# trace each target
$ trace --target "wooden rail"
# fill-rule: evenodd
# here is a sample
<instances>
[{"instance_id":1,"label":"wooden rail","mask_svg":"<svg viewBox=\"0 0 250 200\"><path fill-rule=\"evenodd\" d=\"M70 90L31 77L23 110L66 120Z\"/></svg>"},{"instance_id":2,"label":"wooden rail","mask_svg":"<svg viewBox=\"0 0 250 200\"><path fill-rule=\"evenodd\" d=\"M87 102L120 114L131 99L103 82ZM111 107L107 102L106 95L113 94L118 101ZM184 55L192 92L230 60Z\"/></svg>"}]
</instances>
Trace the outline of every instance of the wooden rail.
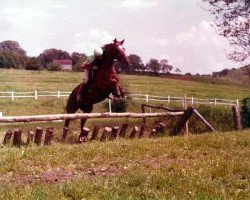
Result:
<instances>
[{"instance_id":1,"label":"wooden rail","mask_svg":"<svg viewBox=\"0 0 250 200\"><path fill-rule=\"evenodd\" d=\"M80 119L99 118L139 118L152 117L156 117L175 116L181 115L185 112L161 112L159 113L86 113L66 114L46 115L23 116L17 116L1 117L0 119L0 123L17 122L25 122L44 121L53 121L57 120L74 119Z\"/></svg>"}]
</instances>

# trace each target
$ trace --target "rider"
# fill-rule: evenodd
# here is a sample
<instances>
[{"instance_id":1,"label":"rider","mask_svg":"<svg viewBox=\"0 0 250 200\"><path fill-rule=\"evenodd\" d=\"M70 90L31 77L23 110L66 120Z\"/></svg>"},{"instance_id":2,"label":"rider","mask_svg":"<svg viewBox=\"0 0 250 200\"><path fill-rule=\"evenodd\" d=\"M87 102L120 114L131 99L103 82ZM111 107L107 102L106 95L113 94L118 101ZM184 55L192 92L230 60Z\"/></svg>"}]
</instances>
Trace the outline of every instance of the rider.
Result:
<instances>
[{"instance_id":1,"label":"rider","mask_svg":"<svg viewBox=\"0 0 250 200\"><path fill-rule=\"evenodd\" d=\"M89 86L89 81L92 69L93 70L99 69L98 68L98 67L102 59L103 51L103 49L99 47L98 47L94 49L94 54L88 58L86 62L83 63L82 67L84 70L84 75L83 84L82 84L80 89L79 89L77 97L77 101L81 101L82 97L82 93L83 94L88 90Z\"/></svg>"}]
</instances>

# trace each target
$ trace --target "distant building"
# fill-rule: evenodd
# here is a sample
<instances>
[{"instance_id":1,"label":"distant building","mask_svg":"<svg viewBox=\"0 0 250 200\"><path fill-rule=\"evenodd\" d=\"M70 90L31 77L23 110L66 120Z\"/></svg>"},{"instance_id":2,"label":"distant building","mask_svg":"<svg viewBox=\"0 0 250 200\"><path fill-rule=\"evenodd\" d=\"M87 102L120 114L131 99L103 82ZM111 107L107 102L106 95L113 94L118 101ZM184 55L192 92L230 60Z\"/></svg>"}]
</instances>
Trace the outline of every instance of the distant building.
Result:
<instances>
[{"instance_id":1,"label":"distant building","mask_svg":"<svg viewBox=\"0 0 250 200\"><path fill-rule=\"evenodd\" d=\"M56 59L58 60L53 60L53 63L57 63L57 64L61 65L63 71L64 70L72 70L72 60L68 59L61 59L63 60Z\"/></svg>"}]
</instances>

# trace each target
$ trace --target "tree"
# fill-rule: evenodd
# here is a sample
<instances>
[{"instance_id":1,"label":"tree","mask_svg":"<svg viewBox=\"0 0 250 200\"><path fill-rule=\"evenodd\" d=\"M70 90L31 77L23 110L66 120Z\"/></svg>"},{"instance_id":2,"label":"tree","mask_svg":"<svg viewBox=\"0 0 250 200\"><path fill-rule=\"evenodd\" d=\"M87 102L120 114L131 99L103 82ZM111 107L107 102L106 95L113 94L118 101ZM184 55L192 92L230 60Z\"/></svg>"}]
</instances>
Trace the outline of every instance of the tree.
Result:
<instances>
[{"instance_id":1,"label":"tree","mask_svg":"<svg viewBox=\"0 0 250 200\"><path fill-rule=\"evenodd\" d=\"M126 69L127 67L129 71L142 71L144 66L144 65L141 58L137 55L135 54L130 54L128 57L130 62L130 66L126 66Z\"/></svg>"},{"instance_id":2,"label":"tree","mask_svg":"<svg viewBox=\"0 0 250 200\"><path fill-rule=\"evenodd\" d=\"M160 66L161 69L159 69L163 72L161 73L169 73L173 68L174 67L170 65L168 60L166 59L164 59L160 61L161 68Z\"/></svg>"},{"instance_id":3,"label":"tree","mask_svg":"<svg viewBox=\"0 0 250 200\"><path fill-rule=\"evenodd\" d=\"M71 59L71 58L68 52L60 50L54 49L47 49L49 50L44 50L39 56L39 58L44 68L47 68L47 65L54 60L57 59L61 60L62 59Z\"/></svg>"},{"instance_id":4,"label":"tree","mask_svg":"<svg viewBox=\"0 0 250 200\"><path fill-rule=\"evenodd\" d=\"M81 57L77 62L76 64L72 66L72 68L74 71L78 71L82 72L83 71L82 64L86 61L87 57Z\"/></svg>"},{"instance_id":5,"label":"tree","mask_svg":"<svg viewBox=\"0 0 250 200\"><path fill-rule=\"evenodd\" d=\"M149 63L146 64L146 69L155 73L153 74L157 76L159 73L161 66L158 60L156 59L151 58L149 62Z\"/></svg>"},{"instance_id":6,"label":"tree","mask_svg":"<svg viewBox=\"0 0 250 200\"><path fill-rule=\"evenodd\" d=\"M178 68L176 68L175 71L175 73L181 73L182 71Z\"/></svg>"},{"instance_id":7,"label":"tree","mask_svg":"<svg viewBox=\"0 0 250 200\"><path fill-rule=\"evenodd\" d=\"M40 70L42 67L42 65L39 58L33 57L29 58L29 59L25 67L26 70Z\"/></svg>"},{"instance_id":8,"label":"tree","mask_svg":"<svg viewBox=\"0 0 250 200\"><path fill-rule=\"evenodd\" d=\"M74 65L82 58L86 59L88 57L83 53L73 52L71 55L72 64Z\"/></svg>"},{"instance_id":9,"label":"tree","mask_svg":"<svg viewBox=\"0 0 250 200\"><path fill-rule=\"evenodd\" d=\"M249 31L250 27L250 0L202 0L207 3L208 3L209 7L209 11L216 17L214 21L217 28L218 34L223 36L229 40L230 45L234 47L233 52L229 53L228 58L235 61L243 61L250 57L250 35Z\"/></svg>"},{"instance_id":10,"label":"tree","mask_svg":"<svg viewBox=\"0 0 250 200\"><path fill-rule=\"evenodd\" d=\"M50 62L47 66L47 70L50 71L61 71L62 67L60 64L52 62Z\"/></svg>"},{"instance_id":11,"label":"tree","mask_svg":"<svg viewBox=\"0 0 250 200\"><path fill-rule=\"evenodd\" d=\"M20 47L19 43L15 41L7 40L8 41L4 41L0 43L0 51L6 51L15 52L20 54L24 56L26 56L26 51L25 51Z\"/></svg>"},{"instance_id":12,"label":"tree","mask_svg":"<svg viewBox=\"0 0 250 200\"><path fill-rule=\"evenodd\" d=\"M8 40L0 43L0 54L1 54L5 61L4 60L5 65L1 64L2 67L15 68L24 68L25 65L28 59L28 58L25 51L21 48L18 42ZM3 63L3 59L2 57L2 61Z\"/></svg>"}]
</instances>

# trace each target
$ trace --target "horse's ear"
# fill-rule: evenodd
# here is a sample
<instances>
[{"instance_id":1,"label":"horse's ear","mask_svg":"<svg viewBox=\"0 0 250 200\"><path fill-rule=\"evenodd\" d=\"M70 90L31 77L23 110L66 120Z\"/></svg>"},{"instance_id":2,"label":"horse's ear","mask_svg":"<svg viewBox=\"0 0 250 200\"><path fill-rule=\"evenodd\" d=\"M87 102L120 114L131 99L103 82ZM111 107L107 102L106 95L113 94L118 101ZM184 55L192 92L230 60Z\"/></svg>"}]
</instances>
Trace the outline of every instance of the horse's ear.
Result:
<instances>
[{"instance_id":1,"label":"horse's ear","mask_svg":"<svg viewBox=\"0 0 250 200\"><path fill-rule=\"evenodd\" d=\"M113 40L115 45L117 43L117 39L116 38Z\"/></svg>"},{"instance_id":2,"label":"horse's ear","mask_svg":"<svg viewBox=\"0 0 250 200\"><path fill-rule=\"evenodd\" d=\"M121 44L122 46L124 42L124 39L120 42Z\"/></svg>"}]
</instances>

